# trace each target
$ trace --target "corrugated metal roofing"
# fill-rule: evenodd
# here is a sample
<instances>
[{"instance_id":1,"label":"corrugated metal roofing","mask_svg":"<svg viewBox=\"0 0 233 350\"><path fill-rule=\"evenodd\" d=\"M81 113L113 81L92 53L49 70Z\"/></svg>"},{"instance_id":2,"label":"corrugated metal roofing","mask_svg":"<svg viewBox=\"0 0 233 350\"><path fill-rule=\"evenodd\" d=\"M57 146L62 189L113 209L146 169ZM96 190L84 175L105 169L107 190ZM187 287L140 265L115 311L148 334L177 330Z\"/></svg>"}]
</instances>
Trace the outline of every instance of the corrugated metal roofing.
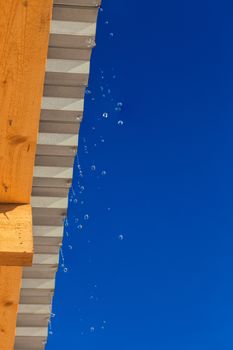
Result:
<instances>
[{"instance_id":1,"label":"corrugated metal roofing","mask_svg":"<svg viewBox=\"0 0 233 350\"><path fill-rule=\"evenodd\" d=\"M96 21L100 2L99 0L54 0L53 13L50 35L49 46L41 113L39 133L35 163L31 203L33 208L33 230L35 251L33 266L24 268L19 310L18 314L15 345L15 350L43 350L47 341L48 323L50 318L52 297L54 293L55 279L59 258L59 251L63 236L63 225L67 209L67 195L72 181L73 163L77 148L79 127L82 119L84 103L84 91L88 81L91 51L95 44Z\"/></svg>"}]
</instances>

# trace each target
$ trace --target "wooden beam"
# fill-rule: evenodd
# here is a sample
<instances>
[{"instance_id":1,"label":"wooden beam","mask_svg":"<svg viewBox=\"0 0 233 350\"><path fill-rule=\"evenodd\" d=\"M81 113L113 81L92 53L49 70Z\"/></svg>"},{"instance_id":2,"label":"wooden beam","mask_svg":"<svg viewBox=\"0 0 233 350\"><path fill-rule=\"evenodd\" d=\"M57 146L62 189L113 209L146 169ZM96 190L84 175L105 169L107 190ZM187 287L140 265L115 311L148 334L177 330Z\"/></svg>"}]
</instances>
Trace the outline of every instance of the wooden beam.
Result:
<instances>
[{"instance_id":1,"label":"wooden beam","mask_svg":"<svg viewBox=\"0 0 233 350\"><path fill-rule=\"evenodd\" d=\"M19 301L22 276L22 267L0 267L0 350L13 350L14 346L15 333L16 327L16 321Z\"/></svg>"},{"instance_id":2,"label":"wooden beam","mask_svg":"<svg viewBox=\"0 0 233 350\"><path fill-rule=\"evenodd\" d=\"M31 208L29 204L31 195L33 171L38 130L48 45L50 23L52 11L52 0L0 0L1 15L0 20L0 343L0 350L13 350L14 346L17 313L22 279L22 266L31 265L33 254L32 227L32 217Z\"/></svg>"},{"instance_id":3,"label":"wooden beam","mask_svg":"<svg viewBox=\"0 0 233 350\"><path fill-rule=\"evenodd\" d=\"M46 61L48 45L50 22L52 10L52 0L0 0L1 15L0 18L0 202L5 203L29 203L31 194L33 170L38 129Z\"/></svg>"},{"instance_id":4,"label":"wooden beam","mask_svg":"<svg viewBox=\"0 0 233 350\"><path fill-rule=\"evenodd\" d=\"M29 266L32 264L33 252L32 219L32 213L31 206L28 204L17 205L13 204L0 204L0 266Z\"/></svg>"}]
</instances>

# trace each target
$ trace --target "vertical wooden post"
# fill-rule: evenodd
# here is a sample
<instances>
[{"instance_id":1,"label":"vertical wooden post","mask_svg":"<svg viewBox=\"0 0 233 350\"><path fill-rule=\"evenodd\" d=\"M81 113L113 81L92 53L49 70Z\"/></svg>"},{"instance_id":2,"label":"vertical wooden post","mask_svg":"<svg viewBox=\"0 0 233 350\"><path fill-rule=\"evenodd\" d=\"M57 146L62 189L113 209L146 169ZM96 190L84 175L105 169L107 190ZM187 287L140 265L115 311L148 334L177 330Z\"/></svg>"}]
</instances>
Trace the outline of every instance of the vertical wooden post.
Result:
<instances>
[{"instance_id":1,"label":"vertical wooden post","mask_svg":"<svg viewBox=\"0 0 233 350\"><path fill-rule=\"evenodd\" d=\"M0 267L0 350L10 350L14 348L14 344L16 324L18 307L20 292L22 276L22 267L16 267L8 266Z\"/></svg>"}]
</instances>

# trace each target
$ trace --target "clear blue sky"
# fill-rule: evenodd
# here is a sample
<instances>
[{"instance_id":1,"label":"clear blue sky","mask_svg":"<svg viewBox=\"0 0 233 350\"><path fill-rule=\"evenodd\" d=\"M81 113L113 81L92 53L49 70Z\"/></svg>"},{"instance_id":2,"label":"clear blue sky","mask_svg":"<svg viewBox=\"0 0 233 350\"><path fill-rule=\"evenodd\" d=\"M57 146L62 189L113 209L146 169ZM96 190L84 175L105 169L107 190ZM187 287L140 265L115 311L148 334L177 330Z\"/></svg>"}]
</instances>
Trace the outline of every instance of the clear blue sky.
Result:
<instances>
[{"instance_id":1,"label":"clear blue sky","mask_svg":"<svg viewBox=\"0 0 233 350\"><path fill-rule=\"evenodd\" d=\"M127 0L104 0L98 23L97 46L93 53L91 66L90 93L86 95L85 114L80 135L79 156L83 177L80 176L76 159L74 178L74 193L70 197L69 220L64 241L65 273L61 267L57 277L56 296L54 302L52 328L47 350L111 350L232 350L233 346L233 98L233 1L182 0L151 0L146 2ZM103 113L108 113L108 118L102 117Z\"/></svg>"}]
</instances>

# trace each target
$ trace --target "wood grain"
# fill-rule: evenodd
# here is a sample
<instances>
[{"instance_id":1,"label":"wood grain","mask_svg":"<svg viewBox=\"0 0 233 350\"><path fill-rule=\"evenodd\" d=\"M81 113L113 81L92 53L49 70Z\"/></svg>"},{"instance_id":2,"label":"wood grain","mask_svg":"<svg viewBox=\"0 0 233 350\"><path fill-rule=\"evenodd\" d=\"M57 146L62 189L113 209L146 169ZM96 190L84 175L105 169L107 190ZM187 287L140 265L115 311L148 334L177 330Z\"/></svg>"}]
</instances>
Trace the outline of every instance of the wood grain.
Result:
<instances>
[{"instance_id":1,"label":"wood grain","mask_svg":"<svg viewBox=\"0 0 233 350\"><path fill-rule=\"evenodd\" d=\"M20 290L22 278L22 267L0 267L0 350L13 350L15 337L16 322L19 300L20 294Z\"/></svg>"},{"instance_id":2,"label":"wood grain","mask_svg":"<svg viewBox=\"0 0 233 350\"><path fill-rule=\"evenodd\" d=\"M29 203L31 194L33 170L38 129L46 61L48 45L50 23L52 8L52 0L0 0L1 15L0 18L0 202L9 203Z\"/></svg>"},{"instance_id":3,"label":"wood grain","mask_svg":"<svg viewBox=\"0 0 233 350\"><path fill-rule=\"evenodd\" d=\"M28 266L32 265L33 253L32 219L32 213L31 206L28 204L17 205L13 204L0 204L0 266Z\"/></svg>"}]
</instances>

